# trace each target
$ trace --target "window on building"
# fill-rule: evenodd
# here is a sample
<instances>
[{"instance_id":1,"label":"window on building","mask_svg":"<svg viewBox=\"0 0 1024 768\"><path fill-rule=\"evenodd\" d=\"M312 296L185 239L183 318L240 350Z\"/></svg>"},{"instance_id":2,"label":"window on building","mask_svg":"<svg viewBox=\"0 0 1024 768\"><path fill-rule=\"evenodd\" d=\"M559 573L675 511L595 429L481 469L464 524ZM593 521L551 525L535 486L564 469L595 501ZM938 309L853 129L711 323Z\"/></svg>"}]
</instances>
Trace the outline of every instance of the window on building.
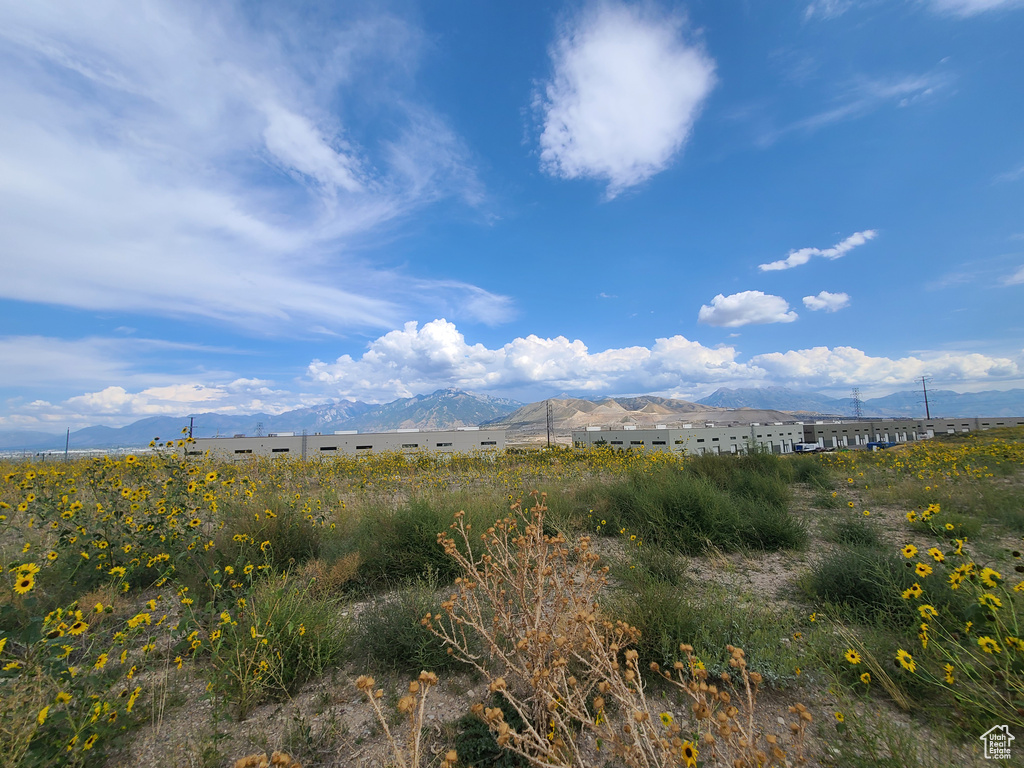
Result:
<instances>
[{"instance_id":1,"label":"window on building","mask_svg":"<svg viewBox=\"0 0 1024 768\"><path fill-rule=\"evenodd\" d=\"M411 448L418 448L418 444L402 444L402 448L404 449Z\"/></svg>"},{"instance_id":2,"label":"window on building","mask_svg":"<svg viewBox=\"0 0 1024 768\"><path fill-rule=\"evenodd\" d=\"M321 446L319 450L322 451L335 451L337 450L337 446Z\"/></svg>"},{"instance_id":3,"label":"window on building","mask_svg":"<svg viewBox=\"0 0 1024 768\"><path fill-rule=\"evenodd\" d=\"M373 446L371 445L357 445L356 448L358 450L369 450L373 448Z\"/></svg>"},{"instance_id":4,"label":"window on building","mask_svg":"<svg viewBox=\"0 0 1024 768\"><path fill-rule=\"evenodd\" d=\"M712 437L712 441L719 441L719 439L718 437L714 437L713 439Z\"/></svg>"},{"instance_id":5,"label":"window on building","mask_svg":"<svg viewBox=\"0 0 1024 768\"><path fill-rule=\"evenodd\" d=\"M494 446L497 444L496 441L481 441L480 445L483 446Z\"/></svg>"},{"instance_id":6,"label":"window on building","mask_svg":"<svg viewBox=\"0 0 1024 768\"><path fill-rule=\"evenodd\" d=\"M271 453L286 453L290 451L290 449L286 448L273 448Z\"/></svg>"},{"instance_id":7,"label":"window on building","mask_svg":"<svg viewBox=\"0 0 1024 768\"><path fill-rule=\"evenodd\" d=\"M440 443L436 443L436 447L451 447L453 443L449 442L438 442Z\"/></svg>"},{"instance_id":8,"label":"window on building","mask_svg":"<svg viewBox=\"0 0 1024 768\"><path fill-rule=\"evenodd\" d=\"M630 443L632 445L643 445L645 441L641 440L631 440Z\"/></svg>"},{"instance_id":9,"label":"window on building","mask_svg":"<svg viewBox=\"0 0 1024 768\"><path fill-rule=\"evenodd\" d=\"M653 440L652 443L654 445L665 445L666 441Z\"/></svg>"},{"instance_id":10,"label":"window on building","mask_svg":"<svg viewBox=\"0 0 1024 768\"><path fill-rule=\"evenodd\" d=\"M706 441L705 440L704 438L698 438L697 441L698 443L702 443Z\"/></svg>"},{"instance_id":11,"label":"window on building","mask_svg":"<svg viewBox=\"0 0 1024 768\"><path fill-rule=\"evenodd\" d=\"M236 454L251 454L253 450L249 449L237 449L233 451Z\"/></svg>"},{"instance_id":12,"label":"window on building","mask_svg":"<svg viewBox=\"0 0 1024 768\"><path fill-rule=\"evenodd\" d=\"M621 440L613 440L612 442L611 440L611 445L621 445L623 444Z\"/></svg>"}]
</instances>

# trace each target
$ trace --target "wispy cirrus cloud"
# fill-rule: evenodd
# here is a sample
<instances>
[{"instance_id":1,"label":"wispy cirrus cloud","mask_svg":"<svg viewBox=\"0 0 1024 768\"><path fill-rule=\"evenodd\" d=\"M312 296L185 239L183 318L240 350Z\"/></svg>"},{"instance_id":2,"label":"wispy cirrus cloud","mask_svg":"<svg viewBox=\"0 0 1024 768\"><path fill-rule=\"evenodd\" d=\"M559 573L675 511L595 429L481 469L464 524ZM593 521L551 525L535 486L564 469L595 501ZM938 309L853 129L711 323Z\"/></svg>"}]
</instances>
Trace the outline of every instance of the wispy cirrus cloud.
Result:
<instances>
[{"instance_id":1,"label":"wispy cirrus cloud","mask_svg":"<svg viewBox=\"0 0 1024 768\"><path fill-rule=\"evenodd\" d=\"M714 62L699 46L685 39L683 19L656 11L652 5L628 5L617 2L600 2L568 22L551 48L553 75L534 102L542 115L543 129L539 139L541 166L547 173L563 179L592 178L607 181L606 195L610 199L665 169L685 145L702 106L714 84Z\"/></svg>"},{"instance_id":2,"label":"wispy cirrus cloud","mask_svg":"<svg viewBox=\"0 0 1024 768\"><path fill-rule=\"evenodd\" d=\"M327 39L315 23L279 18L284 28L262 29L236 5L152 0L125 5L107 0L72 6L42 1L0 7L0 57L5 73L0 89L5 108L0 116L0 253L6 265L0 297L96 310L111 309L166 316L210 318L260 332L290 333L317 323L325 327L393 327L413 310L440 311L452 295L474 297L485 290L453 281L435 282L368 263L356 248L413 210L449 195L477 203L483 195L466 148L441 117L416 101L404 72L415 68L420 34L405 21L385 15L353 17L341 33ZM344 110L328 110L324 104L386 100L386 131L361 135L346 123ZM497 313L475 317L472 302L457 301L468 318L495 321ZM298 49L288 44L296 36L308 44Z\"/></svg>"},{"instance_id":3,"label":"wispy cirrus cloud","mask_svg":"<svg viewBox=\"0 0 1024 768\"><path fill-rule=\"evenodd\" d=\"M965 17L976 15L988 11L1003 9L1009 9L1024 6L1024 0L927 0L934 11Z\"/></svg>"},{"instance_id":4,"label":"wispy cirrus cloud","mask_svg":"<svg viewBox=\"0 0 1024 768\"><path fill-rule=\"evenodd\" d=\"M905 107L932 97L949 82L949 77L941 72L917 75L896 76L888 78L875 78L859 77L843 86L836 87L830 98L830 105L810 115L790 121L781 127L765 131L757 139L757 143L763 147L770 146L783 137L792 133L811 134L830 125L862 117L888 104L895 104L899 107Z\"/></svg>"},{"instance_id":5,"label":"wispy cirrus cloud","mask_svg":"<svg viewBox=\"0 0 1024 768\"><path fill-rule=\"evenodd\" d=\"M840 258L853 249L878 236L876 230L865 230L860 232L856 232L830 248L822 249L811 247L791 250L785 259L758 265L761 271L775 271L786 270L806 264L814 257L821 257L832 260Z\"/></svg>"}]
</instances>

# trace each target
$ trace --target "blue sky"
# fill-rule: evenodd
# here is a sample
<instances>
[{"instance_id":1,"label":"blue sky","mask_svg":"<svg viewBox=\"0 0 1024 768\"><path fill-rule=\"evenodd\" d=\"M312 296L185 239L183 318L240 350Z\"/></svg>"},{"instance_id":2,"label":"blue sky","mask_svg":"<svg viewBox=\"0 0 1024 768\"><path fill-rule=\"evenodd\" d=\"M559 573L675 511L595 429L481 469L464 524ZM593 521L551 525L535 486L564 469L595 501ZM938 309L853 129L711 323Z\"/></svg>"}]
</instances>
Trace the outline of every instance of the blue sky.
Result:
<instances>
[{"instance_id":1,"label":"blue sky","mask_svg":"<svg viewBox=\"0 0 1024 768\"><path fill-rule=\"evenodd\" d=\"M1004 0L695 0L688 2L148 2L0 2L0 319L0 429L123 424L153 414L275 412L344 397L379 402L450 386L528 401L565 392L584 396L653 393L695 400L721 386L781 385L845 395L856 385L867 396L912 387L917 376L959 391L1020 387L1024 374L1024 1Z\"/></svg>"}]
</instances>

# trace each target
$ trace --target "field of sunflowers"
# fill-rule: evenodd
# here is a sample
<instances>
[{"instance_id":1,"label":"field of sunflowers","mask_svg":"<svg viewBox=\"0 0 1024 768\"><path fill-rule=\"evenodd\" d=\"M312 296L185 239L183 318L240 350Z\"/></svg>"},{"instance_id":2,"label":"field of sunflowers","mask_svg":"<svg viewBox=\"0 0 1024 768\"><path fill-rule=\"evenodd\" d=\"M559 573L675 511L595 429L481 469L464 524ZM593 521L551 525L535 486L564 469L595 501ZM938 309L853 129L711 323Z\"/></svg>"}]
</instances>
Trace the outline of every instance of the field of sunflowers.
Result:
<instances>
[{"instance_id":1,"label":"field of sunflowers","mask_svg":"<svg viewBox=\"0 0 1024 768\"><path fill-rule=\"evenodd\" d=\"M394 454L309 461L277 459L230 463L185 454L185 440L155 440L149 451L67 462L0 461L0 558L7 582L0 589L0 746L10 766L108 766L128 764L132 744L197 695L211 703L213 741L174 764L226 767L242 755L229 733L262 705L290 701L311 684L328 689L340 675L370 673L391 681L425 671L406 697L380 698L363 677L367 709L384 712L372 735L396 744L391 764L478 765L581 764L718 765L740 721L727 689L745 695L738 671L789 716L746 720L740 765L948 765L951 753L983 765L978 737L997 724L1024 738L1024 430L1001 430L907 444L881 452L848 451L810 456L771 455L680 457L657 453L565 449L451 456ZM605 680L593 680L576 719L556 717L558 697L538 723L522 722L503 710L504 679L487 677L487 636L453 647L424 616L466 597L467 563L490 564L484 545L513 509L540 508L534 490L547 493L536 546L564 548L560 569L586 562L600 585L589 620L618 629L614 644L598 632L592 641L632 675L622 689L641 698L630 735L652 727L652 752L601 735ZM488 681L492 698L437 730L448 749L409 752L398 733L419 702L440 675ZM351 741L314 737L332 702L326 695L319 712L307 713L305 740L291 740L275 764L348 765ZM533 555L516 555L530 537L509 538L509 567L534 568ZM684 696L690 683L716 694L699 706ZM593 730L589 753L565 749ZM573 687L589 685L579 672L567 677ZM681 671L682 687L669 685L672 668ZM497 639L527 647L534 637ZM543 733L539 746L516 734ZM771 582L754 578L771 566ZM460 541L448 531L473 530Z\"/></svg>"}]
</instances>

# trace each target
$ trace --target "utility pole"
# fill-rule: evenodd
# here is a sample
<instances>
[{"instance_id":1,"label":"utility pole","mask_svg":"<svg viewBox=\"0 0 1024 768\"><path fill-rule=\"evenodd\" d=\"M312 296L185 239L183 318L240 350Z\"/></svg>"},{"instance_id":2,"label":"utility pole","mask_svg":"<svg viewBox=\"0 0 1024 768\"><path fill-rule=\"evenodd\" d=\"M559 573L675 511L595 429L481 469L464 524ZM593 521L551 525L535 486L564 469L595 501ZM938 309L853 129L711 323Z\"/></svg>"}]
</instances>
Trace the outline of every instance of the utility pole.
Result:
<instances>
[{"instance_id":1,"label":"utility pole","mask_svg":"<svg viewBox=\"0 0 1024 768\"><path fill-rule=\"evenodd\" d=\"M546 417L547 439L547 446L550 450L551 445L553 426L553 413L550 398L546 402Z\"/></svg>"},{"instance_id":2,"label":"utility pole","mask_svg":"<svg viewBox=\"0 0 1024 768\"><path fill-rule=\"evenodd\" d=\"M66 443L64 455L64 462L67 463L68 461L69 446L70 436L70 429L68 427L66 437Z\"/></svg>"},{"instance_id":3,"label":"utility pole","mask_svg":"<svg viewBox=\"0 0 1024 768\"><path fill-rule=\"evenodd\" d=\"M189 438L192 438L193 434L194 421L194 417L190 417L189 432L188 434Z\"/></svg>"},{"instance_id":4,"label":"utility pole","mask_svg":"<svg viewBox=\"0 0 1024 768\"><path fill-rule=\"evenodd\" d=\"M930 420L930 412L927 393L927 389L926 384L928 379L924 375L920 379L922 384L924 397L924 403L926 410L926 419Z\"/></svg>"},{"instance_id":5,"label":"utility pole","mask_svg":"<svg viewBox=\"0 0 1024 768\"><path fill-rule=\"evenodd\" d=\"M863 411L861 395L860 391L858 387L853 387L851 395L853 401L854 415L858 420L863 419Z\"/></svg>"}]
</instances>

